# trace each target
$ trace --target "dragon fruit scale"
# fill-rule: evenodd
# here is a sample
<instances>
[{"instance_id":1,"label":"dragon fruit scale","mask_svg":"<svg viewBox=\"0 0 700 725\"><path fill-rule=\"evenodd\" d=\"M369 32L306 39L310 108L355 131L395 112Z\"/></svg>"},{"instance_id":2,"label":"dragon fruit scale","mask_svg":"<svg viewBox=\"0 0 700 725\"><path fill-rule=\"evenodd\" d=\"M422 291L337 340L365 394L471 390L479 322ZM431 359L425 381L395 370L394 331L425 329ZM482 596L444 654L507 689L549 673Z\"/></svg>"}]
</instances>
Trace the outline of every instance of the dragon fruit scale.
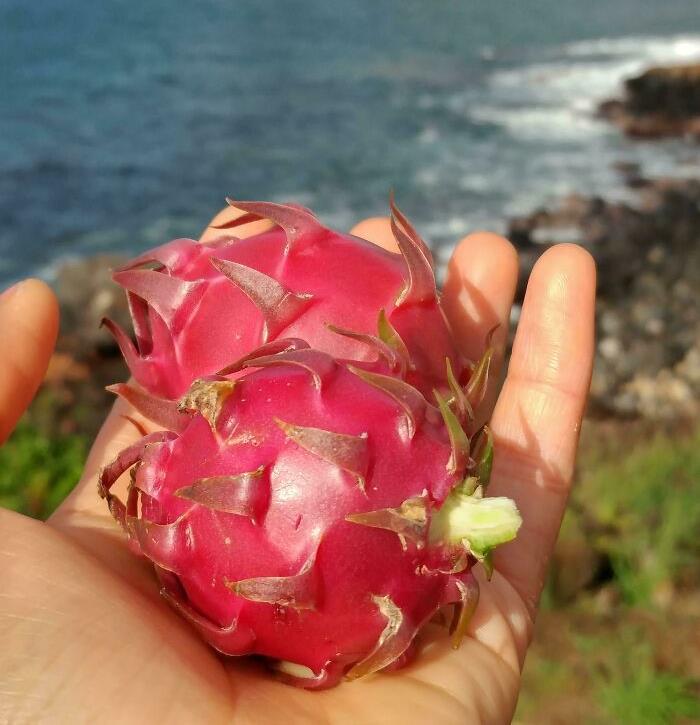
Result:
<instances>
[{"instance_id":1,"label":"dragon fruit scale","mask_svg":"<svg viewBox=\"0 0 700 725\"><path fill-rule=\"evenodd\" d=\"M302 340L280 340L248 355L228 372L235 377L213 376L195 382L178 404L144 395L136 400L160 407L160 419L169 422L169 430L148 434L102 470L98 487L135 551L152 560L166 598L217 650L228 655L261 654L283 680L309 689L322 688L408 663L417 631L443 607L454 606L451 628L454 646L458 646L479 595L472 569L478 560L488 566L490 549L514 537L521 519L510 499L483 497L494 451L488 427L467 436L468 400L443 358L451 392L428 401L417 388L392 373L389 360L381 373L309 347ZM116 480L130 468L131 480L125 502L110 491Z\"/></svg>"},{"instance_id":2,"label":"dragon fruit scale","mask_svg":"<svg viewBox=\"0 0 700 725\"><path fill-rule=\"evenodd\" d=\"M246 214L219 228L223 236L206 244L179 238L140 256L114 274L114 280L127 291L136 342L112 320L103 321L118 343L135 379L151 394L177 400L195 379L218 373L262 344L294 336L336 357L370 362L378 355L391 356L393 371L429 396L434 387L446 391L445 358L449 358L456 379L464 384L470 372L457 350L440 305L429 248L391 199L391 226L401 254L391 253L369 242L325 228L309 210L291 204L228 201ZM271 230L240 240L231 235L235 227L265 217L276 224Z\"/></svg>"}]
</instances>

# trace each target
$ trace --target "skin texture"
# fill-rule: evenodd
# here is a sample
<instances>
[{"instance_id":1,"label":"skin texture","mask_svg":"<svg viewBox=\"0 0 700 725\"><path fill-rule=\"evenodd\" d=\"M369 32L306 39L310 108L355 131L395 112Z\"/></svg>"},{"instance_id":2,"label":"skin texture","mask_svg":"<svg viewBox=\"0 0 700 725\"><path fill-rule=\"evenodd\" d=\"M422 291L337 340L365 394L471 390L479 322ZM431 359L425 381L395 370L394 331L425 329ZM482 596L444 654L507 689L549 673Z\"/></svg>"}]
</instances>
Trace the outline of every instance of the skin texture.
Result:
<instances>
[{"instance_id":1,"label":"skin texture","mask_svg":"<svg viewBox=\"0 0 700 725\"><path fill-rule=\"evenodd\" d=\"M531 274L509 369L499 394L497 381L490 393L496 454L489 494L513 497L525 520L517 541L497 549L493 581L482 581L481 601L461 649L452 651L442 629L431 628L419 637L421 653L413 666L313 694L274 682L256 662L225 659L216 655L161 601L150 568L127 552L123 537L96 494L96 477L100 467L140 434L122 416L132 411L118 401L94 443L80 485L46 524L0 509L0 642L0 722L105 722L310 723L509 723L516 704L520 676L549 559L566 505L592 365L595 271L591 256L576 246L560 245L544 253ZM461 240L450 262L444 293L444 306L468 357L477 358L488 330L500 323L495 342L503 343L516 283L517 257L513 246L501 237L481 232ZM55 340L57 321L55 301L42 283L29 281L8 298L0 298L0 435L9 432L39 385ZM391 249L393 242L386 218L361 221L352 232ZM216 217L217 223L237 212L229 208ZM251 233L265 223L257 222L240 229Z\"/></svg>"}]
</instances>

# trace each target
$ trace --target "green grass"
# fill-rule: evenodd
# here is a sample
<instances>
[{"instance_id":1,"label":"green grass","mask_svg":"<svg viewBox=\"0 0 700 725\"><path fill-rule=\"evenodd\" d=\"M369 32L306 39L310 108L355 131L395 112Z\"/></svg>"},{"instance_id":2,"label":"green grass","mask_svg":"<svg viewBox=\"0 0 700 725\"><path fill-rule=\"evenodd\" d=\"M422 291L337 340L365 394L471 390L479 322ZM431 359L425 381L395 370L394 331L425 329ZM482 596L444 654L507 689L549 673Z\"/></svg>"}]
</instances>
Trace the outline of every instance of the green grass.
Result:
<instances>
[{"instance_id":1,"label":"green grass","mask_svg":"<svg viewBox=\"0 0 700 725\"><path fill-rule=\"evenodd\" d=\"M87 440L78 434L66 434L50 437L29 422L22 421L5 445L0 448L0 505L37 518L46 518L70 492L80 477L87 452Z\"/></svg>"},{"instance_id":2,"label":"green grass","mask_svg":"<svg viewBox=\"0 0 700 725\"><path fill-rule=\"evenodd\" d=\"M694 718L700 718L700 702L691 680L678 674L661 670L655 665L653 647L647 639L644 631L639 628L623 626L615 633L615 645L611 646L610 639L605 637L576 637L577 644L591 672L592 697L605 715L605 721L622 725L667 725Z\"/></svg>"},{"instance_id":3,"label":"green grass","mask_svg":"<svg viewBox=\"0 0 700 725\"><path fill-rule=\"evenodd\" d=\"M526 724L543 722L540 716L542 703L547 703L551 705L556 698L568 699L571 691L576 685L575 676L568 662L561 661L545 656L529 657L527 664L527 669L524 675L523 686L518 702L517 710L514 722L518 724Z\"/></svg>"},{"instance_id":4,"label":"green grass","mask_svg":"<svg viewBox=\"0 0 700 725\"><path fill-rule=\"evenodd\" d=\"M620 450L618 459L610 459L585 468L575 491L576 507L586 522L592 545L609 557L616 583L626 604L649 606L662 587L679 583L689 578L700 584L697 570L700 551L700 431L691 436L679 440L661 435L651 441L626 452Z\"/></svg>"},{"instance_id":5,"label":"green grass","mask_svg":"<svg viewBox=\"0 0 700 725\"><path fill-rule=\"evenodd\" d=\"M700 718L700 702L697 695L693 694L689 680L670 673L658 672L650 668L642 667L629 677L614 680L599 687L598 694L602 708L611 716L613 722L623 725L667 725L684 720Z\"/></svg>"},{"instance_id":6,"label":"green grass","mask_svg":"<svg viewBox=\"0 0 700 725\"><path fill-rule=\"evenodd\" d=\"M618 725L661 725L700 721L700 682L687 674L695 657L692 650L699 616L696 593L700 587L700 430L681 436L661 432L650 440L642 438L631 445L616 445L606 428L594 431L607 437L590 442L580 458L578 478L560 535L554 567L543 596L544 612L526 668L516 723L600 723Z\"/></svg>"}]
</instances>

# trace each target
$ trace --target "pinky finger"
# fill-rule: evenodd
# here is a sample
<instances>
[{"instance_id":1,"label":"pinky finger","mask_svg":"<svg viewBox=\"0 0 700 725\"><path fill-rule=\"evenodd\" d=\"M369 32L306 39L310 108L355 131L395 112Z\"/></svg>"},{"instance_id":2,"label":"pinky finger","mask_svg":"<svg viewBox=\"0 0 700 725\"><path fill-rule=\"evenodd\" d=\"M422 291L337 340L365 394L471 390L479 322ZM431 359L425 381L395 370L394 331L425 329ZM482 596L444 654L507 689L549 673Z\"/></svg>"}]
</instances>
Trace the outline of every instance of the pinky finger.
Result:
<instances>
[{"instance_id":1,"label":"pinky finger","mask_svg":"<svg viewBox=\"0 0 700 725\"><path fill-rule=\"evenodd\" d=\"M490 494L507 496L515 500L523 516L523 525L517 540L496 551L495 565L518 591L533 613L544 582L549 560L558 532L571 485L580 428L590 382L594 344L595 267L591 256L581 248L571 245L559 245L546 252L537 263L530 278L507 377L492 418L492 426L497 448Z\"/></svg>"}]
</instances>

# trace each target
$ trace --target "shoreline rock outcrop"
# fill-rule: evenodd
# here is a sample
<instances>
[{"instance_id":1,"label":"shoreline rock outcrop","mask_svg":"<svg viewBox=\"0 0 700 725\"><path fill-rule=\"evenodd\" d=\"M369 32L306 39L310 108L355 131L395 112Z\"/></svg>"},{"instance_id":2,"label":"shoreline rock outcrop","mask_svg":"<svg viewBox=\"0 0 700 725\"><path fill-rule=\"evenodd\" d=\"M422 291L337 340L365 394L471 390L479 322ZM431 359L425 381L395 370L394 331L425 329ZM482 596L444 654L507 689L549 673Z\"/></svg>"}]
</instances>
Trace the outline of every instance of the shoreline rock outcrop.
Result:
<instances>
[{"instance_id":1,"label":"shoreline rock outcrop","mask_svg":"<svg viewBox=\"0 0 700 725\"><path fill-rule=\"evenodd\" d=\"M597 343L590 412L596 414L664 420L696 416L700 411L700 180L642 180L635 174L635 185L640 194L638 206L573 195L567 198L556 209L541 209L529 215L511 221L509 235L521 252L522 267L520 297L524 292L524 283L535 259L549 246L562 241L576 241L592 252L598 266Z\"/></svg>"},{"instance_id":2,"label":"shoreline rock outcrop","mask_svg":"<svg viewBox=\"0 0 700 725\"><path fill-rule=\"evenodd\" d=\"M654 67L635 77L627 79L624 84L624 98L605 100L598 108L599 115L615 124L628 136L642 138L658 138L672 136L688 136L700 141L700 63L677 66Z\"/></svg>"}]
</instances>

